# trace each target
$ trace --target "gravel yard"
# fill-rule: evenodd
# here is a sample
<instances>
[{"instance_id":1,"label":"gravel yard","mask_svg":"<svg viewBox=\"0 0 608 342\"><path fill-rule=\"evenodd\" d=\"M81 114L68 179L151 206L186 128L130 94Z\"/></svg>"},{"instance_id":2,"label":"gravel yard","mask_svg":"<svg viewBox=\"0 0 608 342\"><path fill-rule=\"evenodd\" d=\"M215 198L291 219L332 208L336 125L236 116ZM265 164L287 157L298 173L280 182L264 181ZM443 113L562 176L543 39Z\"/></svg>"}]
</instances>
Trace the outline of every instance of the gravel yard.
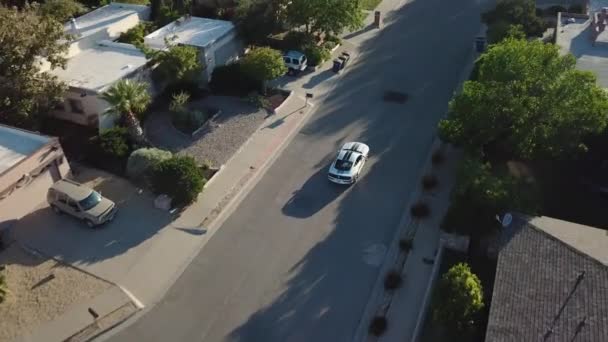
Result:
<instances>
[{"instance_id":1,"label":"gravel yard","mask_svg":"<svg viewBox=\"0 0 608 342\"><path fill-rule=\"evenodd\" d=\"M46 257L28 252L20 247L17 243L13 243L6 249L0 252L0 265L5 265L6 269L2 272L6 275L9 294L5 301L0 304L0 341L9 341L19 336L40 324L53 320L63 313L73 304L93 298L110 288L112 284Z\"/></svg>"},{"instance_id":2,"label":"gravel yard","mask_svg":"<svg viewBox=\"0 0 608 342\"><path fill-rule=\"evenodd\" d=\"M177 133L173 127L167 127L169 120L161 116L169 113L156 113L146 124L146 133L151 141L160 148L165 148L181 154L190 155L201 163L208 162L213 167L218 167L226 163L232 156L263 123L268 114L265 109L259 109L242 99L233 97L215 96L210 96L189 104L188 108L207 107L217 108L222 111L218 116L207 122L204 129L191 139L183 134Z\"/></svg>"}]
</instances>

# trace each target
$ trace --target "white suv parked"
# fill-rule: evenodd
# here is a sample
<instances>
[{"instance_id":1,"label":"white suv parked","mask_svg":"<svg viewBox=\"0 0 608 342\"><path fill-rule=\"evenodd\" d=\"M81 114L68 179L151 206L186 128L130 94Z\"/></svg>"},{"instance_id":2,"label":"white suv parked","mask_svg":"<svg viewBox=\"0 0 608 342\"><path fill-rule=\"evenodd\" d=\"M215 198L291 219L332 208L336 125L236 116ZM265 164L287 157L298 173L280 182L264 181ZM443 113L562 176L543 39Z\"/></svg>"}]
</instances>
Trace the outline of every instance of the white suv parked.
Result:
<instances>
[{"instance_id":1,"label":"white suv parked","mask_svg":"<svg viewBox=\"0 0 608 342\"><path fill-rule=\"evenodd\" d=\"M302 53L297 51L289 51L283 55L283 59L288 69L289 74L296 75L302 71L306 70L307 66L307 60L306 56Z\"/></svg>"}]
</instances>

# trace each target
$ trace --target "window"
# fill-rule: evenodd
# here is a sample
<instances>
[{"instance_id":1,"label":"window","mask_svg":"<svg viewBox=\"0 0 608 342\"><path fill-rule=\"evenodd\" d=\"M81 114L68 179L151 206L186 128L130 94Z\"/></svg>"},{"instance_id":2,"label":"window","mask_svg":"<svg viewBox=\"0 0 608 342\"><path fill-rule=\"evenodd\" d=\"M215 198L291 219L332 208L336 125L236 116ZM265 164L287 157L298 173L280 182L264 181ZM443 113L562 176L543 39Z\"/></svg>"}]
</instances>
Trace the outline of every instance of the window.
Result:
<instances>
[{"instance_id":1,"label":"window","mask_svg":"<svg viewBox=\"0 0 608 342\"><path fill-rule=\"evenodd\" d=\"M67 203L73 210L78 211L79 211L79 208L75 201L74 201L70 199L68 199Z\"/></svg>"},{"instance_id":2,"label":"window","mask_svg":"<svg viewBox=\"0 0 608 342\"><path fill-rule=\"evenodd\" d=\"M291 59L288 57L284 57L284 61L286 64L290 64L291 63Z\"/></svg>"},{"instance_id":3,"label":"window","mask_svg":"<svg viewBox=\"0 0 608 342\"><path fill-rule=\"evenodd\" d=\"M362 158L362 156L358 156L360 157L357 157L355 164L356 165L357 165L361 162Z\"/></svg>"},{"instance_id":4,"label":"window","mask_svg":"<svg viewBox=\"0 0 608 342\"><path fill-rule=\"evenodd\" d=\"M73 113L84 114L84 109L82 103L82 101L74 99L68 99L69 104Z\"/></svg>"}]
</instances>

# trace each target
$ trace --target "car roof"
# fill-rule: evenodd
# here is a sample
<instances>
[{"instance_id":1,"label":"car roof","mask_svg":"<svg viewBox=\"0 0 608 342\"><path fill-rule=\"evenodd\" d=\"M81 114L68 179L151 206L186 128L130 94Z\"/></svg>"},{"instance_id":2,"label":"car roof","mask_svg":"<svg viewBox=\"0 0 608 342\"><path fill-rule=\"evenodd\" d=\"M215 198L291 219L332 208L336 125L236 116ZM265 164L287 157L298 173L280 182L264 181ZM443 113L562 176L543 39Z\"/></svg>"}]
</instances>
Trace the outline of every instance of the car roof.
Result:
<instances>
[{"instance_id":1,"label":"car roof","mask_svg":"<svg viewBox=\"0 0 608 342\"><path fill-rule=\"evenodd\" d=\"M80 184L67 179L63 179L58 181L51 186L51 190L52 189L65 194L74 200L79 201L84 199L90 195L93 190L89 188Z\"/></svg>"},{"instance_id":2,"label":"car roof","mask_svg":"<svg viewBox=\"0 0 608 342\"><path fill-rule=\"evenodd\" d=\"M342 146L341 150L356 151L354 152L362 153L369 149L369 148L366 144L358 142L347 142Z\"/></svg>"},{"instance_id":3,"label":"car roof","mask_svg":"<svg viewBox=\"0 0 608 342\"><path fill-rule=\"evenodd\" d=\"M341 150L338 154L337 160L346 161L352 162L353 163L356 161L357 157L361 155L361 154L356 151L346 150Z\"/></svg>"},{"instance_id":4,"label":"car roof","mask_svg":"<svg viewBox=\"0 0 608 342\"><path fill-rule=\"evenodd\" d=\"M300 59L304 54L298 51L292 50L285 52L284 56L293 58Z\"/></svg>"}]
</instances>

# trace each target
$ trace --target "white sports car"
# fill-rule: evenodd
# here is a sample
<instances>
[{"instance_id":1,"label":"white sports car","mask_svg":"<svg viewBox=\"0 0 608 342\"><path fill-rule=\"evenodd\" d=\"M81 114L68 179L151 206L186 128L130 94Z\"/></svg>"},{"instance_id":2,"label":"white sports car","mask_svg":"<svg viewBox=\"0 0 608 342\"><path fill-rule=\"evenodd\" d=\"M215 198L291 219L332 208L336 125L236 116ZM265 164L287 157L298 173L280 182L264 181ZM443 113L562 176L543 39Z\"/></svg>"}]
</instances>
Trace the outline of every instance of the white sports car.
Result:
<instances>
[{"instance_id":1,"label":"white sports car","mask_svg":"<svg viewBox=\"0 0 608 342\"><path fill-rule=\"evenodd\" d=\"M331 165L329 169L328 178L332 182L340 184L351 184L356 182L367 159L369 154L369 148L366 144L357 142L348 142L342 146L335 161Z\"/></svg>"}]
</instances>

